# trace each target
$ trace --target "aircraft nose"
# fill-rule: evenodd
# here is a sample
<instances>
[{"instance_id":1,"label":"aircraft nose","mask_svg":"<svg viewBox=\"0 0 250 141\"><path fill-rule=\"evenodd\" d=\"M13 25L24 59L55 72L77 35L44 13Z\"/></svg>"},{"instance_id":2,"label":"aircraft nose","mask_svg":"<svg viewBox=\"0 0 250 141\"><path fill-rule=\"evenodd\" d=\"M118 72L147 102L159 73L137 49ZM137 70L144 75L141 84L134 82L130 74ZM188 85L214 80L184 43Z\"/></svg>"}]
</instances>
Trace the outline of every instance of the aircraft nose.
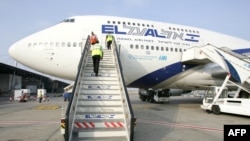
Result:
<instances>
[{"instance_id":1,"label":"aircraft nose","mask_svg":"<svg viewBox=\"0 0 250 141\"><path fill-rule=\"evenodd\" d=\"M16 59L16 45L14 44L9 48L8 52L10 56L14 59Z\"/></svg>"}]
</instances>

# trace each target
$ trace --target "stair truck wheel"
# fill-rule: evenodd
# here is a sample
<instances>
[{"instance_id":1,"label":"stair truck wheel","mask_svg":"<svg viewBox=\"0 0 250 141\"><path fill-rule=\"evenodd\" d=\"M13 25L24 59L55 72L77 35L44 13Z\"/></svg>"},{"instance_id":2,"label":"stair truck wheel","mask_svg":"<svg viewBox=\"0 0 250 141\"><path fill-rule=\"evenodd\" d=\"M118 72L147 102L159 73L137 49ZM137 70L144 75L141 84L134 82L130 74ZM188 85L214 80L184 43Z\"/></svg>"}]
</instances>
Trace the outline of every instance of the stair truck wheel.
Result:
<instances>
[{"instance_id":1,"label":"stair truck wheel","mask_svg":"<svg viewBox=\"0 0 250 141\"><path fill-rule=\"evenodd\" d=\"M212 112L217 115L219 115L221 113L219 105L213 105L212 108Z\"/></svg>"}]
</instances>

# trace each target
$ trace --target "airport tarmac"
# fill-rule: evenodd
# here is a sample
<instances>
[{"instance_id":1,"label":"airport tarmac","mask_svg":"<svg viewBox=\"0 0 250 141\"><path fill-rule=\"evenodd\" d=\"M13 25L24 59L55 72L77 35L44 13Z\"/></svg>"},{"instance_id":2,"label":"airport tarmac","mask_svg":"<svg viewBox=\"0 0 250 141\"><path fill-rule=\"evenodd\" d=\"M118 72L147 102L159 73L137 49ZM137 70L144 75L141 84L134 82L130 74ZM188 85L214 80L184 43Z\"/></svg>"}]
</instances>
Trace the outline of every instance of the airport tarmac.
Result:
<instances>
[{"instance_id":1,"label":"airport tarmac","mask_svg":"<svg viewBox=\"0 0 250 141\"><path fill-rule=\"evenodd\" d=\"M201 97L171 97L170 103L166 104L158 104L145 102L141 102L138 97L138 94L130 92L130 98L135 115L137 118L137 123L134 134L134 141L196 141L200 140L205 141L223 141L223 126L226 124L249 124L249 117L239 116L226 114L216 115L207 113L199 107L202 101ZM66 104L61 97L50 97L50 102L39 103L36 101L30 101L25 103L13 102L9 102L7 98L0 97L0 141L64 141L63 137L60 132L61 105Z\"/></svg>"}]
</instances>

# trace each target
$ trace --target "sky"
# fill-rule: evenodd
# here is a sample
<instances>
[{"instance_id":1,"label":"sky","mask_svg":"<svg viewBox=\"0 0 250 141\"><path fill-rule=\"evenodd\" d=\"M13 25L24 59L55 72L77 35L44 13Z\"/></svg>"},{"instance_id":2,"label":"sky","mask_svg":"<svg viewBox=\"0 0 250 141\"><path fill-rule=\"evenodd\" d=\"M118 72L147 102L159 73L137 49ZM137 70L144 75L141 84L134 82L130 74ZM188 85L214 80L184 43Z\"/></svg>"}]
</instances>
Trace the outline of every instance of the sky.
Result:
<instances>
[{"instance_id":1,"label":"sky","mask_svg":"<svg viewBox=\"0 0 250 141\"><path fill-rule=\"evenodd\" d=\"M0 0L0 62L14 66L15 62L8 54L8 49L12 44L28 35L56 24L64 19L68 17L79 15L102 15L117 16L150 20L184 25L197 27L206 29L245 39L250 41L250 1L248 0ZM19 65L20 68L27 69L23 66Z\"/></svg>"}]
</instances>

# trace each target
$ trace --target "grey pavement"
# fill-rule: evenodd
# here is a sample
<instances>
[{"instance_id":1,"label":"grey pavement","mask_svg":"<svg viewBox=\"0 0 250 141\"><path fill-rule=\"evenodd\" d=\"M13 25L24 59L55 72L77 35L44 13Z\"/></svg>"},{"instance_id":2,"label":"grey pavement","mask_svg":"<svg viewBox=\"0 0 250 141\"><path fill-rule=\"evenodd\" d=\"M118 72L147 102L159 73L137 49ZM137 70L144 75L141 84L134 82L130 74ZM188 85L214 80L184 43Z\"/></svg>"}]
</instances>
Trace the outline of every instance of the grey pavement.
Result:
<instances>
[{"instance_id":1,"label":"grey pavement","mask_svg":"<svg viewBox=\"0 0 250 141\"><path fill-rule=\"evenodd\" d=\"M134 141L200 141L198 140L207 141L223 141L223 126L226 124L249 124L249 117L226 114L216 115L207 113L199 107L202 99L198 97L171 97L170 103L166 104L161 104L142 102L139 99L137 93L130 93L130 98L135 115L137 118L137 123L134 134ZM51 97L50 102L40 103L36 101L30 101L26 103L22 103L16 102L10 103L7 97L4 101L1 96L0 105L0 140L3 141L63 141L64 139L60 132L61 105L66 104L61 97ZM48 106L54 107L59 106L59 108L51 110L51 109L38 110L37 107L45 107Z\"/></svg>"}]
</instances>

